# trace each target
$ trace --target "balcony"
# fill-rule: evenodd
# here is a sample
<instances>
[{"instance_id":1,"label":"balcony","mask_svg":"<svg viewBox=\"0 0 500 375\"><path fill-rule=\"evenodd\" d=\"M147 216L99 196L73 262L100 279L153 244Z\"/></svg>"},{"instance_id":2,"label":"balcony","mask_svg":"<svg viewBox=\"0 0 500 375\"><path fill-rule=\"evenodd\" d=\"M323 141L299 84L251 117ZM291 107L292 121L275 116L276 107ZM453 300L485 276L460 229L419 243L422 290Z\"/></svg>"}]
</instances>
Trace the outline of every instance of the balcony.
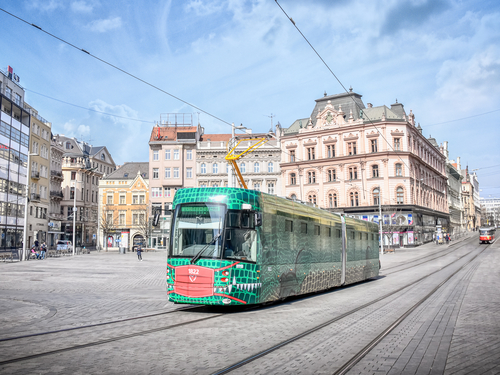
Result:
<instances>
[{"instance_id":1,"label":"balcony","mask_svg":"<svg viewBox=\"0 0 500 375\"><path fill-rule=\"evenodd\" d=\"M40 202L40 194L31 194L31 201L34 202Z\"/></svg>"},{"instance_id":2,"label":"balcony","mask_svg":"<svg viewBox=\"0 0 500 375\"><path fill-rule=\"evenodd\" d=\"M32 171L31 174L31 178L34 179L40 179L40 173L36 171Z\"/></svg>"},{"instance_id":3,"label":"balcony","mask_svg":"<svg viewBox=\"0 0 500 375\"><path fill-rule=\"evenodd\" d=\"M63 191L50 191L50 197L53 199L63 199L64 197L63 193L61 192Z\"/></svg>"},{"instance_id":4,"label":"balcony","mask_svg":"<svg viewBox=\"0 0 500 375\"><path fill-rule=\"evenodd\" d=\"M51 176L52 178L57 180L58 179L62 181L63 179L63 177L62 172L57 171L53 170L51 170Z\"/></svg>"}]
</instances>

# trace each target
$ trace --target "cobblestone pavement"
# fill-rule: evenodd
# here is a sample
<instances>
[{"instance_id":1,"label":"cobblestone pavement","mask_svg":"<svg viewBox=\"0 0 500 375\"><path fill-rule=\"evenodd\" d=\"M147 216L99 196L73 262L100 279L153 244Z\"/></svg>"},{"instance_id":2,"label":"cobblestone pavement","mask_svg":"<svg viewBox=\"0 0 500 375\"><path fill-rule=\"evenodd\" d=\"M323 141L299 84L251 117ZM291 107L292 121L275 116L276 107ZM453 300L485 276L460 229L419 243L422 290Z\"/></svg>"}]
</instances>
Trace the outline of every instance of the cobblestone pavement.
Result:
<instances>
[{"instance_id":1,"label":"cobblestone pavement","mask_svg":"<svg viewBox=\"0 0 500 375\"><path fill-rule=\"evenodd\" d=\"M144 261L139 262L134 254L101 253L20 263L0 264L0 339L20 335L163 312L172 313L93 329L25 339L18 342L0 341L0 361L47 351L81 345L77 348L0 366L0 374L90 374L209 374L335 317L422 276L423 269L427 272L443 268L444 262L440 257L426 266L392 274L385 270L429 255L459 249L448 256L458 258L477 245L473 240L437 246L432 244L383 255L383 275L379 279L314 295L288 300L282 303L250 310L235 310L222 314L220 310L201 308L186 312L173 312L180 306L168 303L165 293L165 252L143 253ZM476 262L417 310L350 372L353 373L498 373L499 324L496 312L499 306L498 294L500 250L496 243ZM381 301L376 305L316 332L303 339L233 372L248 374L308 374L313 373L330 374L370 339L371 335L392 319L446 276L430 279L417 288L401 291L391 301ZM210 319L201 322L169 328L173 325L200 319ZM92 343L108 340L97 345Z\"/></svg>"}]
</instances>

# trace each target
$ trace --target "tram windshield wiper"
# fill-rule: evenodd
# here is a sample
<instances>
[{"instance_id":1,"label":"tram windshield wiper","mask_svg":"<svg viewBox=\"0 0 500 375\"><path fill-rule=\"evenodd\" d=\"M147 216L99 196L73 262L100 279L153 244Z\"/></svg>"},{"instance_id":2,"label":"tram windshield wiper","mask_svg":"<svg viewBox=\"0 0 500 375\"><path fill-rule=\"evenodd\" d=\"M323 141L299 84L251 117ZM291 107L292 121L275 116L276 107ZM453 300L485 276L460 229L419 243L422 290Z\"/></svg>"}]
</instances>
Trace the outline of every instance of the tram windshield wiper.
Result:
<instances>
[{"instance_id":1,"label":"tram windshield wiper","mask_svg":"<svg viewBox=\"0 0 500 375\"><path fill-rule=\"evenodd\" d=\"M215 243L222 233L222 231L219 231L219 232L216 237L215 237L193 257L190 262L192 263L190 264L195 264L196 262L202 255L209 246Z\"/></svg>"}]
</instances>

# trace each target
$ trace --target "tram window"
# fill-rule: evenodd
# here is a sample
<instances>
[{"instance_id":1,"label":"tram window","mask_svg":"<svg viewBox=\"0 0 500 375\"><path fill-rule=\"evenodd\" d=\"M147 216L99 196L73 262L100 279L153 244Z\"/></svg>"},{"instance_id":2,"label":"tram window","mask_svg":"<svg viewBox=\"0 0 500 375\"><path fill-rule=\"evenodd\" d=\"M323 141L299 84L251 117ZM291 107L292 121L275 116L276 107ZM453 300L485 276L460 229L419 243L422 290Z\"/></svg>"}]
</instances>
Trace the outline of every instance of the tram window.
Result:
<instances>
[{"instance_id":1,"label":"tram window","mask_svg":"<svg viewBox=\"0 0 500 375\"><path fill-rule=\"evenodd\" d=\"M328 232L328 237L331 237L331 228L326 228L328 229L327 234Z\"/></svg>"},{"instance_id":2,"label":"tram window","mask_svg":"<svg viewBox=\"0 0 500 375\"><path fill-rule=\"evenodd\" d=\"M354 241L355 237L355 233L353 230L351 233L351 239L353 239Z\"/></svg>"},{"instance_id":3,"label":"tram window","mask_svg":"<svg viewBox=\"0 0 500 375\"><path fill-rule=\"evenodd\" d=\"M362 240L362 233L359 233L359 239Z\"/></svg>"},{"instance_id":4,"label":"tram window","mask_svg":"<svg viewBox=\"0 0 500 375\"><path fill-rule=\"evenodd\" d=\"M368 233L365 233L365 240L368 240Z\"/></svg>"},{"instance_id":5,"label":"tram window","mask_svg":"<svg viewBox=\"0 0 500 375\"><path fill-rule=\"evenodd\" d=\"M314 229L315 235L318 235L319 237L320 233L320 226L315 225Z\"/></svg>"},{"instance_id":6,"label":"tram window","mask_svg":"<svg viewBox=\"0 0 500 375\"><path fill-rule=\"evenodd\" d=\"M252 228L254 227L253 222L254 215L252 215L248 212L242 212L241 215L241 227L244 228Z\"/></svg>"},{"instance_id":7,"label":"tram window","mask_svg":"<svg viewBox=\"0 0 500 375\"><path fill-rule=\"evenodd\" d=\"M285 220L285 231L288 232L293 232L293 221L291 220Z\"/></svg>"},{"instance_id":8,"label":"tram window","mask_svg":"<svg viewBox=\"0 0 500 375\"><path fill-rule=\"evenodd\" d=\"M336 236L337 238L341 238L341 231L342 230L338 229L336 231Z\"/></svg>"},{"instance_id":9,"label":"tram window","mask_svg":"<svg viewBox=\"0 0 500 375\"><path fill-rule=\"evenodd\" d=\"M371 237L372 242L374 239L374 235L372 232Z\"/></svg>"},{"instance_id":10,"label":"tram window","mask_svg":"<svg viewBox=\"0 0 500 375\"><path fill-rule=\"evenodd\" d=\"M240 217L239 212L233 212L229 211L228 213L227 220L227 226L230 227L240 227Z\"/></svg>"},{"instance_id":11,"label":"tram window","mask_svg":"<svg viewBox=\"0 0 500 375\"><path fill-rule=\"evenodd\" d=\"M307 223L301 223L301 234L307 234Z\"/></svg>"}]
</instances>

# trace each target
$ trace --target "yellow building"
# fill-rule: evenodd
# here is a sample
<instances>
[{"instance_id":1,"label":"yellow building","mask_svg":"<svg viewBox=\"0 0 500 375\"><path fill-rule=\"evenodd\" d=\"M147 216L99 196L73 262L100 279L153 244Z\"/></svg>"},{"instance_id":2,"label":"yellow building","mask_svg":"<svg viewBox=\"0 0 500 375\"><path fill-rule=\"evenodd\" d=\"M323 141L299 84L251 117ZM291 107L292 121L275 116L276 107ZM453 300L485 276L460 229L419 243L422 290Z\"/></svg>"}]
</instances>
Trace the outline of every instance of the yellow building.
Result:
<instances>
[{"instance_id":1,"label":"yellow building","mask_svg":"<svg viewBox=\"0 0 500 375\"><path fill-rule=\"evenodd\" d=\"M102 249L111 250L132 251L136 245L148 246L151 230L149 215L151 203L149 197L149 181L148 176L149 166L148 162L125 163L125 164L99 181L99 232L98 244Z\"/></svg>"}]
</instances>

